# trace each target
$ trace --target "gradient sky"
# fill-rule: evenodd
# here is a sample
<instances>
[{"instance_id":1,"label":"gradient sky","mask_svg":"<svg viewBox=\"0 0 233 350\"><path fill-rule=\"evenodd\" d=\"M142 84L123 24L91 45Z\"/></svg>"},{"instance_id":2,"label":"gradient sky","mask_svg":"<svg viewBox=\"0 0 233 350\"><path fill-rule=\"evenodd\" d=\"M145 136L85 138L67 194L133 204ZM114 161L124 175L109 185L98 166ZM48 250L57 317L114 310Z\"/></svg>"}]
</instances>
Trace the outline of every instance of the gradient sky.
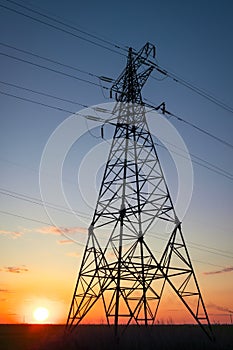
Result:
<instances>
[{"instance_id":1,"label":"gradient sky","mask_svg":"<svg viewBox=\"0 0 233 350\"><path fill-rule=\"evenodd\" d=\"M35 203L36 199L40 199L39 168L43 150L52 133L71 113L56 110L0 94L1 117L0 142L1 185L0 270L0 323L33 322L32 313L37 306L46 306L50 312L49 323L65 322L84 246L86 229L90 222L96 197L87 192L93 177L93 164L85 167L86 181L82 182L81 190L77 188L77 173L84 156L101 142L99 125L88 121L85 127L84 135L71 149L65 160L62 179L64 191L71 208L80 211L79 217L53 210L56 225L66 228L67 237L60 234L42 206ZM144 1L141 5L133 1L46 1L28 1L16 0L19 4L30 7L112 42L138 50L148 41L154 44L157 50L157 63L185 80L205 90L232 108L233 75L232 58L233 53L232 40L233 25L232 18L232 1L188 1L182 0ZM31 93L2 83L8 83L75 101L88 106L110 102L108 91L81 81L15 60L10 55L58 70L100 84L98 79L26 54L4 46L8 45L40 55L97 75L117 78L125 66L126 60L123 56L62 32L0 6L0 52L9 56L0 55L1 65L0 91L65 109L74 112L82 110L80 106ZM211 321L216 322L229 322L233 307L233 294L232 183L233 175L232 148L171 117L171 122L182 137L190 153L218 167L221 174L193 162L194 184L191 202L183 223L183 229ZM227 142L232 144L233 124L232 112L227 111L172 80L154 72L153 76L159 80L149 79L142 95L157 105L164 101L168 110ZM184 311L180 312L180 304L172 305L173 297L167 291L159 318L166 321L172 318L173 322L184 322L188 320ZM175 198L177 182L174 176L174 166L164 150L157 149L171 193ZM0 5L14 9L28 15L36 15L6 0L1 0ZM50 188L53 184L54 174L48 171L44 176ZM165 241L160 237L150 243L161 249ZM92 204L87 205L80 192L88 194ZM54 194L50 202L61 205L60 199ZM102 166L98 171L96 183L97 188L101 178ZM101 321L102 317L99 313L96 319L88 318L89 322ZM94 38L76 32L76 34L97 42ZM82 244L74 244L69 237L80 240ZM96 125L92 134L87 130ZM111 129L106 129L107 135L111 136ZM106 160L108 147L102 157ZM77 132L82 125L77 124ZM105 118L99 111L98 116ZM22 200L22 194L28 201Z\"/></svg>"}]
</instances>

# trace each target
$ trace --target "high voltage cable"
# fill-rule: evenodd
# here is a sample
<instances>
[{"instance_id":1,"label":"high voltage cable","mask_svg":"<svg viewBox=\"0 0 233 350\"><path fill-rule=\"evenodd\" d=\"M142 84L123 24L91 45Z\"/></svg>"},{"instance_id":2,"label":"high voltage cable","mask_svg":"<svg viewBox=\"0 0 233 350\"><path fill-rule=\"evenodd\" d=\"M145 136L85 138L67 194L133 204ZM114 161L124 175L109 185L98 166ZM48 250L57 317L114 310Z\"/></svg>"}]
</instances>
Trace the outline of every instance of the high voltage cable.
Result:
<instances>
[{"instance_id":1,"label":"high voltage cable","mask_svg":"<svg viewBox=\"0 0 233 350\"><path fill-rule=\"evenodd\" d=\"M6 85L18 88L19 89L27 91L44 96L66 102L79 105L85 108L91 108L91 106L88 106L75 101L70 100L66 99L60 97L45 93L35 90L26 88L18 85L0 81L0 83ZM189 153L191 156L203 162L203 161L208 165L215 169L220 171L226 175L231 179L233 178L233 174L232 174L221 168L195 155L191 153ZM175 145L171 143L166 140L163 140L167 143L179 149L181 149ZM93 107L92 109L96 112L96 111ZM73 112L69 111L71 112L69 113L75 113ZM112 112L110 111L108 110L108 112ZM157 145L161 146L160 144ZM55 107L53 108L58 108L56 107ZM164 147L165 149L167 148L165 147ZM177 153L178 154L180 155L181 154Z\"/></svg>"},{"instance_id":2,"label":"high voltage cable","mask_svg":"<svg viewBox=\"0 0 233 350\"><path fill-rule=\"evenodd\" d=\"M6 211L4 211L0 210L0 214L1 213L8 215L9 215L20 218L31 221L44 224L51 226L55 226L53 225L43 221L31 218L30 218L16 214Z\"/></svg>"},{"instance_id":3,"label":"high voltage cable","mask_svg":"<svg viewBox=\"0 0 233 350\"><path fill-rule=\"evenodd\" d=\"M105 120L99 117L97 117L89 115L85 115L78 112L72 111L59 107L53 106L40 102L30 99L23 97L18 96L13 94L7 93L3 91L0 91L0 94L15 98L23 101L28 102L42 106L48 108L57 110L61 112L64 112L79 116L89 120L96 121L104 123L107 123L111 125L116 125L109 120Z\"/></svg>"},{"instance_id":4,"label":"high voltage cable","mask_svg":"<svg viewBox=\"0 0 233 350\"><path fill-rule=\"evenodd\" d=\"M164 108L163 113L164 114L169 115L167 116L173 117L179 121L180 121L186 124L203 133L228 147L233 148L233 145L222 139L214 135L208 131L207 131L188 121L175 114L168 111ZM149 105L150 108L157 110L156 107ZM152 103L154 103L145 98L144 100L149 102Z\"/></svg>"},{"instance_id":5,"label":"high voltage cable","mask_svg":"<svg viewBox=\"0 0 233 350\"><path fill-rule=\"evenodd\" d=\"M46 104L40 102L11 94L1 91L0 92L2 94L19 99L29 102L37 104L50 108L57 109L60 111L62 111L78 115L87 119L90 120L103 122L105 124L107 123L112 125L113 124L111 120L116 118L116 116L112 118L104 119L100 118L97 114L97 112L108 113L112 115L114 115L114 113L110 110L105 109L96 107L89 106L73 100L67 99L50 94L42 92L37 90L31 89L15 84L3 81L0 80L0 84L3 84L9 86L14 87L18 89L36 94L47 97L51 98L64 102L66 102L80 106L88 109L88 108L93 110L97 116L95 116L87 115L65 109L55 106L53 106Z\"/></svg>"},{"instance_id":6,"label":"high voltage cable","mask_svg":"<svg viewBox=\"0 0 233 350\"><path fill-rule=\"evenodd\" d=\"M49 226L53 227L56 225L53 225L50 223L40 220L35 219L33 218L27 217L17 214L6 211L4 211L0 210L0 213L13 216L18 218L22 218L22 219L31 221L33 222L45 224ZM206 252L221 256L225 257L226 258L232 258L231 256L227 256L223 254L215 252L204 250L206 249L197 248L190 246L190 244L189 243L189 248L192 248L197 249L201 251L206 251ZM204 264L208 264L209 263L203 262ZM62 231L62 226L60 230ZM151 236L152 237L151 233L149 236Z\"/></svg>"},{"instance_id":7,"label":"high voltage cable","mask_svg":"<svg viewBox=\"0 0 233 350\"><path fill-rule=\"evenodd\" d=\"M109 120L102 119L102 118L89 115L85 115L78 112L72 111L59 107L53 106L40 102L30 99L23 97L18 96L13 94L7 93L3 91L0 91L0 94L15 98L23 101L28 102L39 105L44 107L53 109L57 110L61 112L64 112L79 116L86 119L94 121L102 122L104 124L109 123L107 124L114 125L116 125L115 124L111 122L111 119Z\"/></svg>"},{"instance_id":8,"label":"high voltage cable","mask_svg":"<svg viewBox=\"0 0 233 350\"><path fill-rule=\"evenodd\" d=\"M30 196L25 195L17 192L8 190L3 188L0 188L0 193L4 195L28 202L45 207L49 207L56 210L66 213L71 214L76 214L83 217L87 218L89 217L87 213L80 212L75 210L67 209L65 207L51 203L52 202L44 202L43 200ZM231 252L215 248L189 241L188 243L191 245L194 245L198 247L191 247L193 248L202 250L204 250L199 248L207 248L203 251L207 251L211 253L215 253L210 251L209 250L209 249L214 250L219 253L217 254L226 257L233 257ZM157 234L158 238L163 240L166 241L166 239L162 236ZM152 237L157 235L150 233L147 235ZM225 256L227 255L225 254L229 255L231 256Z\"/></svg>"},{"instance_id":9,"label":"high voltage cable","mask_svg":"<svg viewBox=\"0 0 233 350\"><path fill-rule=\"evenodd\" d=\"M75 70L93 77L100 78L102 78L101 77L97 75L80 69L72 66L68 65L62 63L33 53L28 51L19 49L13 46L2 43L0 43L0 45L8 47L16 50L45 60L65 67L68 68ZM216 140L229 147L233 148L233 145L232 145L224 140L223 140L209 132L199 127L192 123L187 121L179 116L175 114L165 110L164 112L168 115L173 117L182 122L190 126L203 133ZM71 76L69 74L52 69L48 67L42 66L30 61L24 60L20 58L2 53L0 53L2 55L6 55L6 56L23 62L26 63L34 65L40 68L47 69L59 74L65 75L69 77L72 77L90 84L99 86L104 89L108 89L108 88L99 84L83 79L77 77ZM146 99L144 100L152 103L150 100Z\"/></svg>"},{"instance_id":10,"label":"high voltage cable","mask_svg":"<svg viewBox=\"0 0 233 350\"><path fill-rule=\"evenodd\" d=\"M63 21L56 19L53 15L53 18L51 15L47 15L34 9L28 7L24 5L18 3L12 0L5 0L29 11L39 15L55 22L59 24L61 24L69 28L79 32L93 38L103 42L118 49L120 49L127 52L128 50L128 48L124 46L111 42L108 40L104 39L99 36L92 34L84 30L79 28L76 26L68 24Z\"/></svg>"},{"instance_id":11,"label":"high voltage cable","mask_svg":"<svg viewBox=\"0 0 233 350\"><path fill-rule=\"evenodd\" d=\"M116 53L120 55L125 56L125 54L123 54L104 45L97 43L92 40L85 38L72 32L65 29L63 29L53 24L51 24L35 17L26 14L15 9L13 9L7 6L0 4L0 7L21 15L25 17L33 20L40 23L52 28L60 31L70 35L79 39L83 40L92 44L108 50L112 52ZM5 0L7 1L9 0Z\"/></svg>"},{"instance_id":12,"label":"high voltage cable","mask_svg":"<svg viewBox=\"0 0 233 350\"><path fill-rule=\"evenodd\" d=\"M188 82L174 74L161 67L160 65L154 64L151 62L150 62L155 68L157 71L166 76L170 78L174 81L186 87L196 93L210 101L227 111L233 113L233 108L229 106L223 102L219 100L218 99L202 89ZM156 78L152 76L153 79L157 79Z\"/></svg>"},{"instance_id":13,"label":"high voltage cable","mask_svg":"<svg viewBox=\"0 0 233 350\"><path fill-rule=\"evenodd\" d=\"M51 98L61 101L79 105L85 108L91 108L91 106L85 105L78 102L66 99L60 97L45 93L35 90L23 87L18 85L0 81L0 83L9 86L15 87L19 89L23 90L37 94ZM232 174L221 168L189 152L190 156L197 159L203 162L203 161L208 165L215 169L220 171L222 173L220 174L225 173L225 175L231 179L233 179L233 174ZM167 143L179 149L181 149L180 148L166 140L163 140ZM59 108L54 106L50 106L46 104L42 104L43 106L55 108ZM64 111L65 111L72 113L76 113L69 111L64 109ZM163 146L159 144L158 144L157 145L161 147ZM93 107L92 109L96 112L96 111ZM177 154L182 156L179 152ZM164 148L166 149L165 145ZM61 110L61 108L58 109ZM28 101L31 102L33 101ZM36 102L35 100L34 103ZM91 118L86 118L89 119Z\"/></svg>"},{"instance_id":14,"label":"high voltage cable","mask_svg":"<svg viewBox=\"0 0 233 350\"><path fill-rule=\"evenodd\" d=\"M166 114L167 114L188 125L205 134L214 139L231 148L233 148L233 145L226 141L220 138L205 130L186 120L185 120L182 118L173 113L167 111Z\"/></svg>"},{"instance_id":15,"label":"high voltage cable","mask_svg":"<svg viewBox=\"0 0 233 350\"><path fill-rule=\"evenodd\" d=\"M69 65L64 64L55 60L44 57L40 55L38 55L28 51L19 49L13 46L2 43L0 43L0 45L11 48L18 51L34 56L59 65L68 68L75 70L93 77L100 78L102 78L101 77L97 75L80 69ZM233 145L207 131L188 121L175 114L165 110L164 112L168 115L173 117L179 121L180 121L188 125L205 134L214 139L231 148L233 148ZM35 63L24 60L22 61L25 63L34 64L38 67ZM23 60L14 56L10 56L10 58L18 59L19 61ZM108 88L99 84L97 84L99 86L104 89L108 89ZM82 80L84 81L91 84L95 84L95 83L86 80ZM41 68L46 69L51 69L49 67L41 66ZM146 99L143 100L153 103L150 100ZM61 73L66 75L66 73L59 72ZM57 73L60 71L54 71ZM5 54L1 53L0 54L4 55ZM82 79L77 77L77 79Z\"/></svg>"},{"instance_id":16,"label":"high voltage cable","mask_svg":"<svg viewBox=\"0 0 233 350\"><path fill-rule=\"evenodd\" d=\"M224 103L200 88L199 88L192 84L179 77L175 74L170 72L159 65L152 62L148 61L157 71L164 75L168 77L192 90L193 92L197 93L203 97L230 112L233 113L233 108ZM62 31L68 34L75 36L80 39L84 40L90 43L124 56L126 57L127 55L114 50L90 40L74 34L74 33L67 31L54 25L50 24L46 22L25 14L21 12L3 5L0 6L8 10L12 11L21 15L32 19L46 25L58 30ZM69 25L61 21L55 19L50 16L43 14L40 12L27 7L10 0L5 0L12 3L13 3L30 11L38 14L44 17L71 28L75 30L80 31L78 28ZM126 48L121 47L112 43L111 45L119 49L126 50ZM103 40L95 36L94 36L86 32L84 34L94 37L98 40ZM157 79L153 75L152 78ZM107 44L110 44L109 40Z\"/></svg>"},{"instance_id":17,"label":"high voltage cable","mask_svg":"<svg viewBox=\"0 0 233 350\"><path fill-rule=\"evenodd\" d=\"M80 216L88 218L87 217L89 216L87 214L74 210L66 209L66 208L52 203L46 202L43 201L34 197L28 196L12 191L6 190L1 188L0 191L1 194L21 200L25 201L38 205L42 206L47 208L48 207L58 211L70 214L76 214Z\"/></svg>"},{"instance_id":18,"label":"high voltage cable","mask_svg":"<svg viewBox=\"0 0 233 350\"><path fill-rule=\"evenodd\" d=\"M108 88L97 83L92 82L88 80L63 72L59 71L55 69L44 66L27 60L19 58L15 56L10 55L5 53L0 52L0 55L25 63L26 63L33 66L47 70L52 72L55 73L66 76L67 77L81 81L95 86L101 87L108 90L110 88Z\"/></svg>"},{"instance_id":19,"label":"high voltage cable","mask_svg":"<svg viewBox=\"0 0 233 350\"><path fill-rule=\"evenodd\" d=\"M1 94L11 97L28 102L43 106L47 108L49 108L57 110L62 112L66 112L71 114L75 114L82 115L77 113L73 111L72 111L62 108L54 106L53 106L40 102L30 99L23 97L18 96L13 94L7 93L3 91L0 91L0 95Z\"/></svg>"},{"instance_id":20,"label":"high voltage cable","mask_svg":"<svg viewBox=\"0 0 233 350\"><path fill-rule=\"evenodd\" d=\"M211 100L212 102L216 103L220 106L232 112L233 112L233 109L209 94L209 93L199 88L179 77L175 74L170 72L159 65L155 65L157 66L155 67L158 71L166 76L168 76L177 82L183 84L187 87L207 98ZM114 43L107 40L105 40L101 38L96 35L91 34L86 31L78 29L77 27L73 26L70 25L45 14L38 11L34 10L33 9L17 3L17 2L10 0L5 0L7 1L21 7L26 9L32 12L61 24L70 28L78 31L84 33L84 34L106 43L118 49L122 50L127 51L127 48L119 45L114 44ZM157 78L153 77L151 77L155 79Z\"/></svg>"},{"instance_id":21,"label":"high voltage cable","mask_svg":"<svg viewBox=\"0 0 233 350\"><path fill-rule=\"evenodd\" d=\"M212 168L213 165L209 166L199 162L193 159L191 159L192 163L194 163L220 175L225 177L231 180L233 180L233 175L229 173L225 172L225 171L221 169L221 171L217 170L218 168L217 169ZM185 159L189 160L189 158L185 156L180 153L173 150L170 150L170 152L176 154ZM155 143L158 147L165 148L163 149L168 150L168 148L161 144L155 142ZM208 164L208 162L204 161L205 162ZM225 173L221 172L224 171L224 172Z\"/></svg>"},{"instance_id":22,"label":"high voltage cable","mask_svg":"<svg viewBox=\"0 0 233 350\"><path fill-rule=\"evenodd\" d=\"M233 148L233 145L226 141L218 137L207 131L184 119L178 116L173 113L167 111L166 114L171 116L177 119L177 120L182 122L192 127L201 132L218 141L228 147Z\"/></svg>"},{"instance_id":23,"label":"high voltage cable","mask_svg":"<svg viewBox=\"0 0 233 350\"><path fill-rule=\"evenodd\" d=\"M14 46L13 46L0 42L0 45L8 48L13 49L20 52L25 53L34 57L42 59L49 62L54 63L63 67L71 69L82 73L88 75L92 77L99 78L97 79L101 78L101 77L97 75L90 72L88 72L79 68L71 66L55 60L45 57L42 56L29 51L23 50L18 48Z\"/></svg>"},{"instance_id":24,"label":"high voltage cable","mask_svg":"<svg viewBox=\"0 0 233 350\"><path fill-rule=\"evenodd\" d=\"M76 79L81 81L92 85L101 87L102 89L109 90L109 88L100 84L92 82L88 80L77 77L64 72L59 71L33 62L0 52L0 56L1 55L32 65L33 65L39 68L45 69L53 72L57 74L60 74L66 76L70 78ZM190 126L212 138L228 147L233 148L233 145L226 141L220 138L190 122L184 119L177 115L166 110L164 110L164 113ZM101 77L92 73L73 67L54 60L46 58L42 56L23 50L16 48L12 46L1 43L0 44L1 45L6 46L14 49L31 55L65 67L67 68L67 67L71 69L76 70L94 77L101 79ZM152 103L151 101L145 98L144 100L149 102Z\"/></svg>"},{"instance_id":25,"label":"high voltage cable","mask_svg":"<svg viewBox=\"0 0 233 350\"><path fill-rule=\"evenodd\" d=\"M226 258L233 258L232 252L225 251L210 247L204 246L206 245L199 244L193 243L195 242L187 241L187 244L188 242L190 248L195 249L217 255L222 256ZM167 239L165 238L161 235L150 233L145 233L150 237L156 237L159 239L167 242ZM206 248L208 249L205 249ZM209 250L210 249L212 250ZM213 250L215 251L212 251Z\"/></svg>"},{"instance_id":26,"label":"high voltage cable","mask_svg":"<svg viewBox=\"0 0 233 350\"><path fill-rule=\"evenodd\" d=\"M89 108L89 106L76 101L71 100L56 96L49 94L36 90L31 89L15 84L9 83L4 81L0 81L0 83L8 86L15 87L15 88L30 92L43 96L55 99L63 102L67 102L73 104L78 105L85 108Z\"/></svg>"},{"instance_id":27,"label":"high voltage cable","mask_svg":"<svg viewBox=\"0 0 233 350\"><path fill-rule=\"evenodd\" d=\"M211 166L211 167L216 169L216 170L221 172L221 174L224 173L224 175L233 180L233 174L205 160L189 152L184 152L183 149L164 139L160 137L161 140L170 145L178 149L179 150L183 151L184 153L188 154L192 157L197 159L203 162L203 161L208 165L206 166ZM166 149L167 150L169 150L168 148L163 145L160 144L155 142L159 147L162 147ZM173 152L170 150L173 154L174 153L175 153L183 157L183 155L179 153ZM183 158L187 159L189 158L185 157ZM197 164L199 164L198 161ZM193 162L193 159L192 160Z\"/></svg>"},{"instance_id":28,"label":"high voltage cable","mask_svg":"<svg viewBox=\"0 0 233 350\"><path fill-rule=\"evenodd\" d=\"M211 247L203 244L199 244L192 241L188 241L189 244L194 245L198 247L206 248L209 249L214 250L221 253L226 254L231 256L229 257L233 257L232 254L233 254L232 252L223 250L216 248ZM149 236L153 237L153 236L157 237L162 240L167 241L164 237L164 236L156 234L149 233L150 231L149 232L148 231L149 235Z\"/></svg>"},{"instance_id":29,"label":"high voltage cable","mask_svg":"<svg viewBox=\"0 0 233 350\"><path fill-rule=\"evenodd\" d=\"M59 107L53 106L40 102L30 99L1 91L0 90L0 94L2 94L11 97L28 102L43 106L44 107L54 109L59 111L77 115L85 118L90 120L97 121L110 124L112 125L116 125L117 124L111 122L107 120L107 121L98 117L91 116L87 116L74 111L72 111ZM194 164L195 163L209 170L227 178L231 180L233 180L232 176L228 176L224 170L225 173L219 171L207 165L206 165L194 160L192 160ZM170 153L174 153L186 159L190 159L177 152L173 151ZM156 144L160 147L167 149L164 145ZM205 162L207 161L203 160L201 161Z\"/></svg>"}]
</instances>

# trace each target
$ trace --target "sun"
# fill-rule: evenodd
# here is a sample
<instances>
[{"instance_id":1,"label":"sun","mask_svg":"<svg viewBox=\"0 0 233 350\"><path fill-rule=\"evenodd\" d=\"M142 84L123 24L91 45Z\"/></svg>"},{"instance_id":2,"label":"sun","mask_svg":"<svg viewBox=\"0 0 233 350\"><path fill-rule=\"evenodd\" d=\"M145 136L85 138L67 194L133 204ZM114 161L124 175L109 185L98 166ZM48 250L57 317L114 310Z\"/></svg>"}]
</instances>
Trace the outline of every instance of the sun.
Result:
<instances>
[{"instance_id":1,"label":"sun","mask_svg":"<svg viewBox=\"0 0 233 350\"><path fill-rule=\"evenodd\" d=\"M37 308L36 308L33 314L34 317L36 321L41 322L43 322L48 318L49 314L48 309L44 307L39 307Z\"/></svg>"}]
</instances>

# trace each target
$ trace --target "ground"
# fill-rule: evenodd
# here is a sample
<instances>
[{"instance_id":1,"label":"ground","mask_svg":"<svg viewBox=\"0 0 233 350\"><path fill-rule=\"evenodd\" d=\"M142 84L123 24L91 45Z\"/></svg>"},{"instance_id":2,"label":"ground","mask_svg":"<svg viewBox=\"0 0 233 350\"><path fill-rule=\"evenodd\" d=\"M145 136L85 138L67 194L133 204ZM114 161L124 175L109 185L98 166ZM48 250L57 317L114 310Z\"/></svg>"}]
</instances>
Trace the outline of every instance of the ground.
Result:
<instances>
[{"instance_id":1,"label":"ground","mask_svg":"<svg viewBox=\"0 0 233 350\"><path fill-rule=\"evenodd\" d=\"M215 343L210 341L198 326L188 325L157 325L149 328L132 326L128 327L126 331L120 337L117 342L112 327L101 325L87 325L79 326L77 331L67 336L64 335L64 326L60 325L0 325L0 349L3 350L64 350L100 350L118 350L132 350L148 350L152 349L161 350L187 350L185 349L194 350L233 350L233 325L214 325L213 329L216 339Z\"/></svg>"}]
</instances>

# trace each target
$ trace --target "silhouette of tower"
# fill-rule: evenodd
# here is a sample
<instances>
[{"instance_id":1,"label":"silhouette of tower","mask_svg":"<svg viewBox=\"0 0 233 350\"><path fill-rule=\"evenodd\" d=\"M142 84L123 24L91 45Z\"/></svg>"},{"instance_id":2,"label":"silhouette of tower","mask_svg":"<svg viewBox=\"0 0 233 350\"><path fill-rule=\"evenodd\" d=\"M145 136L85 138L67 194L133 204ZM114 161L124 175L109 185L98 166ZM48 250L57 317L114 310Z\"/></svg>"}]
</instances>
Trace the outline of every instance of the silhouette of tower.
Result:
<instances>
[{"instance_id":1,"label":"silhouette of tower","mask_svg":"<svg viewBox=\"0 0 233 350\"><path fill-rule=\"evenodd\" d=\"M155 47L148 43L136 54L129 48L126 68L112 86L111 93L115 92L116 102L113 112L117 117L117 122L98 197L92 221L88 231L88 237L66 325L67 330L72 330L80 323L98 300L102 300L107 323L114 325L117 334L119 323L149 325L154 324L166 281L207 335L212 339L212 332L207 313L183 236L180 222L176 215L171 198L157 154L153 140L147 125L145 105L142 100L141 91L155 65L152 60L155 56ZM146 241L146 233L156 220L170 223L171 230L169 239L159 262ZM106 242L102 244L102 237L107 237Z\"/></svg>"}]
</instances>

